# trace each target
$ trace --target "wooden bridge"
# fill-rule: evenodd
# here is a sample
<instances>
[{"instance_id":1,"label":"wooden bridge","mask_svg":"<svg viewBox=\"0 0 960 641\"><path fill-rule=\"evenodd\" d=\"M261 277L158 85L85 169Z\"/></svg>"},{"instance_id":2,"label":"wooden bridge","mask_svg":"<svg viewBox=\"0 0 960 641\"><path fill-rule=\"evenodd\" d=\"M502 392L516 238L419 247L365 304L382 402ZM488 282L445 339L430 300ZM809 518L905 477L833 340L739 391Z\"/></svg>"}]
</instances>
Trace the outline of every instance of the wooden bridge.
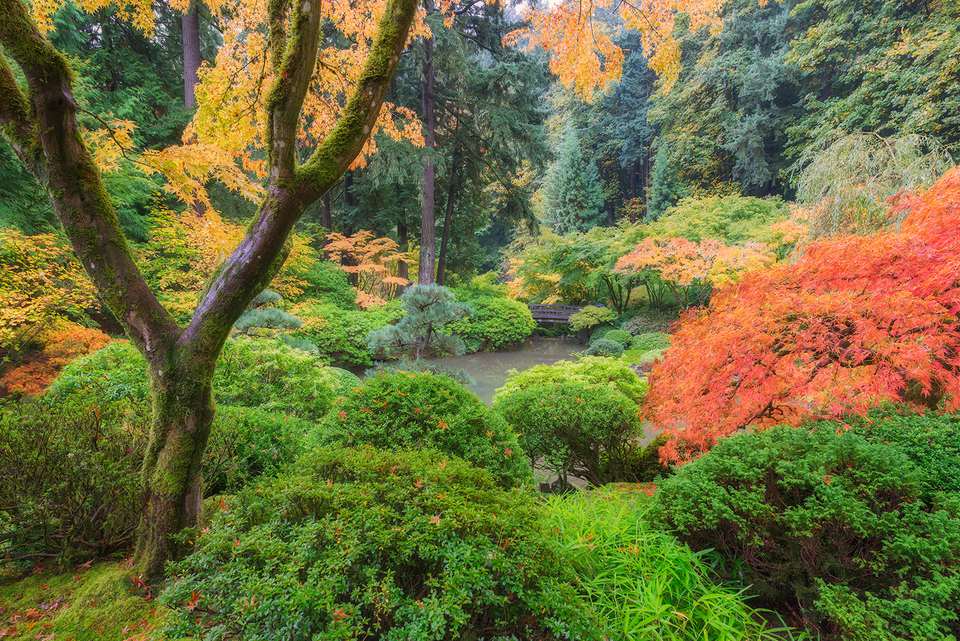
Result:
<instances>
[{"instance_id":1,"label":"wooden bridge","mask_svg":"<svg viewBox=\"0 0 960 641\"><path fill-rule=\"evenodd\" d=\"M580 311L581 307L569 305L558 305L530 304L529 307L534 320L540 323L568 323L570 316Z\"/></svg>"}]
</instances>

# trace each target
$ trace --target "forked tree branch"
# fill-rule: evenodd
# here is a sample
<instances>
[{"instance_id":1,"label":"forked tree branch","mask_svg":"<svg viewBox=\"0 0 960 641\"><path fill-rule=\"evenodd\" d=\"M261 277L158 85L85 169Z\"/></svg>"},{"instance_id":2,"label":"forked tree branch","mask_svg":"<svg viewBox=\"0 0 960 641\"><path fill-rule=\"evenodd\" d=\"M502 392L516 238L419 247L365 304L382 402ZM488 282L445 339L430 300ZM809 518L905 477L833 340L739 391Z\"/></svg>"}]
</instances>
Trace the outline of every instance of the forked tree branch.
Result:
<instances>
[{"instance_id":1,"label":"forked tree branch","mask_svg":"<svg viewBox=\"0 0 960 641\"><path fill-rule=\"evenodd\" d=\"M364 66L359 82L332 130L302 166L295 167L296 126L316 60L319 34L319 1L305 0L294 11L293 34L287 38L284 26L288 0L272 0L270 56L279 70L269 100L271 177L266 198L256 218L239 246L223 264L211 282L179 344L201 362L218 353L232 325L253 298L278 271L286 255L285 247L293 227L307 206L321 197L343 174L359 153L371 132L407 38L419 0L389 0L379 23L377 35ZM282 50L277 41L281 37L287 39Z\"/></svg>"},{"instance_id":2,"label":"forked tree branch","mask_svg":"<svg viewBox=\"0 0 960 641\"><path fill-rule=\"evenodd\" d=\"M64 59L39 31L21 0L0 0L0 41L5 51L19 66L26 78L29 91L27 97L20 91L7 64L0 64L0 109L4 132L27 167L49 191L55 210L78 257L96 287L101 298L121 322L130 337L155 368L162 368L180 329L150 290L135 263L120 228L115 210L104 188L99 171L82 140L76 119L77 106L73 97L70 72Z\"/></svg>"}]
</instances>

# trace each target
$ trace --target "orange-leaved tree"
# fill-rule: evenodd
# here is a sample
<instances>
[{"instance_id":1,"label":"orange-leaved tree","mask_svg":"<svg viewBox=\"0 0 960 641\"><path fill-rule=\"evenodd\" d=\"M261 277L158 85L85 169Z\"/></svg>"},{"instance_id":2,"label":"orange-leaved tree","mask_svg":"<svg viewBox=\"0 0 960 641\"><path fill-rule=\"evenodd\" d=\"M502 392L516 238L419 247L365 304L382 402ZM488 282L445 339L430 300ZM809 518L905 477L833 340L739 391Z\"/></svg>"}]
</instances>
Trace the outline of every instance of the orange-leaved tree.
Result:
<instances>
[{"instance_id":1,"label":"orange-leaved tree","mask_svg":"<svg viewBox=\"0 0 960 641\"><path fill-rule=\"evenodd\" d=\"M683 461L710 449L717 439L746 428L863 413L881 402L899 402L921 409L960 409L960 194L960 168L954 168L924 194L899 200L908 212L901 229L864 236L848 236L812 243L798 260L748 274L741 282L718 291L708 309L690 311L682 320L666 355L651 371L647 416L671 438L660 454L666 461Z\"/></svg>"},{"instance_id":2,"label":"orange-leaved tree","mask_svg":"<svg viewBox=\"0 0 960 641\"><path fill-rule=\"evenodd\" d=\"M136 542L135 567L147 580L161 576L165 560L178 552L173 533L196 523L201 493L200 465L214 413L211 383L216 361L234 322L279 270L288 252L290 232L306 206L318 200L342 175L362 150L379 116L385 94L409 35L417 5L416 0L385 0L378 4L374 32L336 119L321 138L303 139L305 101L317 73L324 18L320 0L271 0L259 20L246 26L262 36L262 65L269 70L261 121L266 183L260 209L239 244L214 274L188 323L182 328L161 304L136 265L92 155L79 132L71 71L65 58L42 33L23 0L0 0L0 129L24 165L47 187L57 216L98 293L147 360L152 392L153 414L150 442L144 463L145 504ZM25 88L18 84L14 63L27 81Z\"/></svg>"},{"instance_id":3,"label":"orange-leaved tree","mask_svg":"<svg viewBox=\"0 0 960 641\"><path fill-rule=\"evenodd\" d=\"M328 242L324 249L331 260L339 264L342 270L350 275L357 292L357 304L364 309L384 304L389 299L395 297L399 288L409 284L409 280L399 275L400 265L409 261L406 253L399 251L399 245L390 238L376 236L370 231L362 230L352 235L347 236L333 231L327 235Z\"/></svg>"}]
</instances>

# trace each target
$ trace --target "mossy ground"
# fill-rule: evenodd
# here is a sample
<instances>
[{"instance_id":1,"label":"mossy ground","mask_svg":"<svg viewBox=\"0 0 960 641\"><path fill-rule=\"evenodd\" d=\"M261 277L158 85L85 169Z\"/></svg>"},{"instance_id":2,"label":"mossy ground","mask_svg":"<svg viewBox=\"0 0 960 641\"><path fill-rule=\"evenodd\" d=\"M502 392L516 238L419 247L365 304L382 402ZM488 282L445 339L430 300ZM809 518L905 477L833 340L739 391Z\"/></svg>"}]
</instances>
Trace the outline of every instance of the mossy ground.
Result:
<instances>
[{"instance_id":1,"label":"mossy ground","mask_svg":"<svg viewBox=\"0 0 960 641\"><path fill-rule=\"evenodd\" d=\"M100 563L88 568L81 568L65 573L39 573L20 580L0 583L0 638L13 641L41 640L58 641L136 641L148 639L151 631L165 615L165 609L135 591L126 568L120 563Z\"/></svg>"}]
</instances>

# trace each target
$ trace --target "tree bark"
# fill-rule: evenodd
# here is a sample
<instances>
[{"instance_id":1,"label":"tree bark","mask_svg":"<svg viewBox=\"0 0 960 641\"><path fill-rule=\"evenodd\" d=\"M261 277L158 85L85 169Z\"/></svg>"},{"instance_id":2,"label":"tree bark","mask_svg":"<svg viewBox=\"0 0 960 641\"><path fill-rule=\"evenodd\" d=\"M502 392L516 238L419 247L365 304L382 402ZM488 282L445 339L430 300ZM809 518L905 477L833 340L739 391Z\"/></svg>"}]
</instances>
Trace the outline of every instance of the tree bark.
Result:
<instances>
[{"instance_id":1,"label":"tree bark","mask_svg":"<svg viewBox=\"0 0 960 641\"><path fill-rule=\"evenodd\" d=\"M435 220L435 161L434 157L436 121L435 116L435 74L433 62L434 44L432 36L423 40L422 93L422 108L425 131L424 138L424 159L422 187L421 230L420 257L418 278L419 284L433 284L435 280L436 237ZM433 10L433 0L425 0L425 6L428 16Z\"/></svg>"},{"instance_id":2,"label":"tree bark","mask_svg":"<svg viewBox=\"0 0 960 641\"><path fill-rule=\"evenodd\" d=\"M446 267L449 241L451 233L457 193L459 188L459 151L455 146L451 161L451 174L449 180L440 249L437 270L437 283L445 286L446 278Z\"/></svg>"},{"instance_id":3,"label":"tree bark","mask_svg":"<svg viewBox=\"0 0 960 641\"><path fill-rule=\"evenodd\" d=\"M145 577L161 577L165 560L179 557L181 551L169 535L196 524L202 495L201 463L214 415L211 384L212 363L197 371L194 363L190 363L191 373L181 366L151 377L154 400L151 437L143 467L145 493L143 514L137 534L135 556L139 561L137 570Z\"/></svg>"},{"instance_id":4,"label":"tree bark","mask_svg":"<svg viewBox=\"0 0 960 641\"><path fill-rule=\"evenodd\" d=\"M184 105L189 109L195 108L196 104L195 88L198 82L198 71L200 64L199 8L197 2L193 2L187 12L182 15L181 20L182 37L183 69Z\"/></svg>"},{"instance_id":5,"label":"tree bark","mask_svg":"<svg viewBox=\"0 0 960 641\"><path fill-rule=\"evenodd\" d=\"M409 248L408 228L405 218L401 218L397 223L398 246L401 252L406 253ZM409 266L406 260L398 262L398 276L405 279L409 279Z\"/></svg>"}]
</instances>

